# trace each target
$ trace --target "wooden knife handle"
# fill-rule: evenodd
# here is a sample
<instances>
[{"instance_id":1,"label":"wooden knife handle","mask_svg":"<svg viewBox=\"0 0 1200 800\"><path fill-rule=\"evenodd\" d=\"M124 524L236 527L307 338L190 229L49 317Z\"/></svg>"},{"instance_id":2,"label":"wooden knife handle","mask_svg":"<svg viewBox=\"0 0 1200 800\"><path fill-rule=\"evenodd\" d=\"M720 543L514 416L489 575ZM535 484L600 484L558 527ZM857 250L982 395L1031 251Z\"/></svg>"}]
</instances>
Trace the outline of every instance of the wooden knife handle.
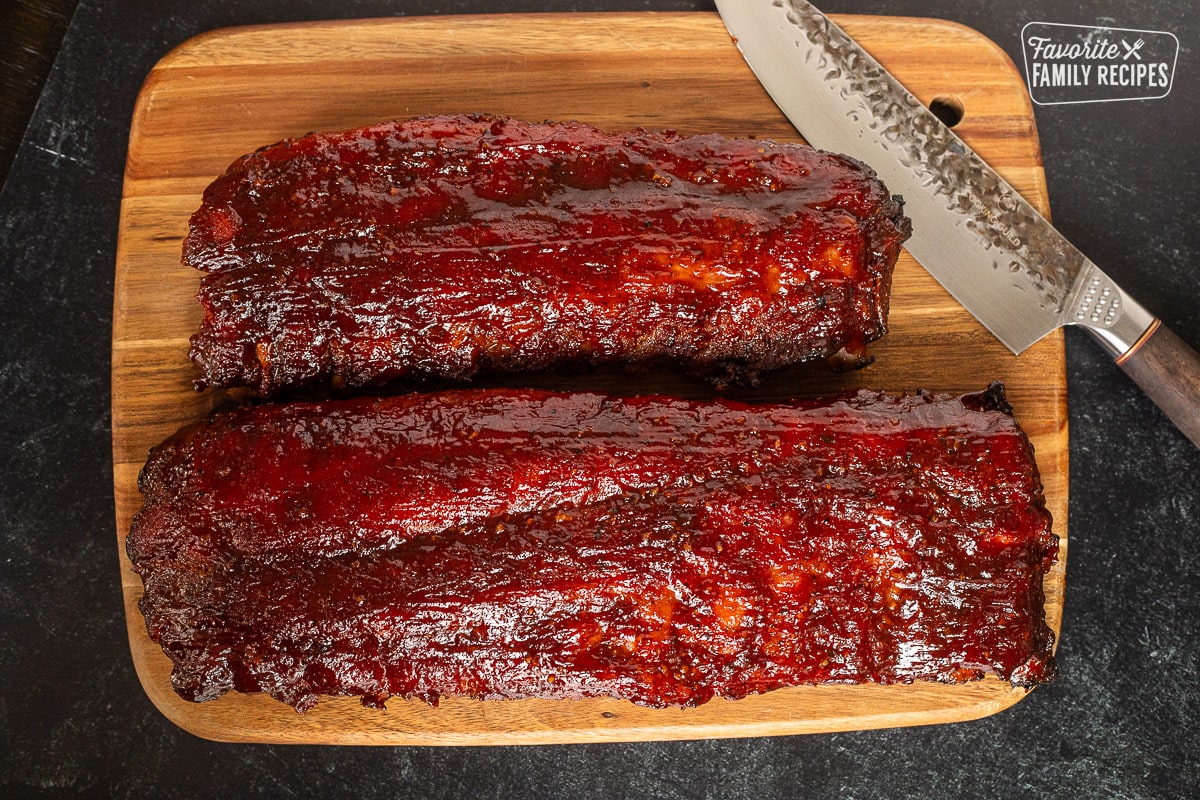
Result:
<instances>
[{"instance_id":1,"label":"wooden knife handle","mask_svg":"<svg viewBox=\"0 0 1200 800\"><path fill-rule=\"evenodd\" d=\"M1194 445L1200 448L1200 354L1156 319L1133 347L1126 353L1117 359L1117 363L1166 414Z\"/></svg>"}]
</instances>

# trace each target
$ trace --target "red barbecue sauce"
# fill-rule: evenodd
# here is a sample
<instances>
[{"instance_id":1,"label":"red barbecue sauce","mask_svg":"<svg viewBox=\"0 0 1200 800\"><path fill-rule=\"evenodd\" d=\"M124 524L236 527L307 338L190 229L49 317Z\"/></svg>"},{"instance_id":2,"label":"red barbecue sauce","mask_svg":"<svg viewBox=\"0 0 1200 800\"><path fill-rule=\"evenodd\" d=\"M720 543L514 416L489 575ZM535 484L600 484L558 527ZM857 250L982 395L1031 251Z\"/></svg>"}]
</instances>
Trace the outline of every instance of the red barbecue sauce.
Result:
<instances>
[{"instance_id":1,"label":"red barbecue sauce","mask_svg":"<svg viewBox=\"0 0 1200 800\"><path fill-rule=\"evenodd\" d=\"M571 363L666 364L704 375L718 384L753 382L762 371L846 351L861 364L863 345L885 333L892 268L910 228L899 203L867 167L846 157L791 144L660 131L604 132L580 123L534 123L482 115L425 118L286 140L240 158L207 188L184 245L184 262L206 272L198 297L206 313L190 351L201 372L197 386L250 386L264 396L305 385L372 386L403 378L467 379L480 372L532 371Z\"/></svg>"},{"instance_id":2,"label":"red barbecue sauce","mask_svg":"<svg viewBox=\"0 0 1200 800\"><path fill-rule=\"evenodd\" d=\"M481 390L243 408L182 431L155 449L140 478L145 502L128 539L128 553L147 590L141 604L151 636L174 662L173 685L185 699L210 700L228 691L264 692L304 710L322 695L354 695L379 706L389 697L566 698L612 696L651 706L692 705L800 684L971 680L990 674L1026 687L1053 677L1052 634L1043 617L1042 580L1058 551L1028 441L1012 417L998 385L985 392L957 397L920 394L901 398L865 392L829 401L767 405L508 390Z\"/></svg>"}]
</instances>

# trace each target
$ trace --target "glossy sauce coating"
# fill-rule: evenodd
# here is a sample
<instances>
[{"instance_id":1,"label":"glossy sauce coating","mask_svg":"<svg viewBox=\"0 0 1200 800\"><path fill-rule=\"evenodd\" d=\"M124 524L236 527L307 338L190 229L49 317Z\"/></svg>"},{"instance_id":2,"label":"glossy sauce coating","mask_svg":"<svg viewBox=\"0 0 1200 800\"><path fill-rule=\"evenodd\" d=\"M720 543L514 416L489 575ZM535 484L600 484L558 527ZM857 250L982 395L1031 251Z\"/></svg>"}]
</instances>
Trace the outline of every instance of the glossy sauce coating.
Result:
<instances>
[{"instance_id":1,"label":"glossy sauce coating","mask_svg":"<svg viewBox=\"0 0 1200 800\"><path fill-rule=\"evenodd\" d=\"M1043 618L1042 580L1058 549L1029 445L996 387L961 397L862 393L827 402L764 405L507 390L484 390L242 408L181 432L154 450L140 478L145 501L128 538L128 553L146 588L141 605L151 636L174 662L173 686L187 700L209 700L229 691L264 692L304 710L324 694L349 694L379 706L389 697L566 698L613 696L652 706L691 705L799 684L973 680L989 673L1023 686L1053 677L1052 635Z\"/></svg>"},{"instance_id":2,"label":"glossy sauce coating","mask_svg":"<svg viewBox=\"0 0 1200 800\"><path fill-rule=\"evenodd\" d=\"M208 187L184 245L184 262L206 272L198 297L206 313L190 349L203 386L251 386L264 396L303 385L372 386L403 378L468 379L478 372L525 371L573 363L672 364L720 383L753 382L761 371L841 353L861 363L863 345L886 332L891 273L909 226L900 205L867 167L851 159L793 144L645 131L609 134L580 123L534 124L490 115L426 118L286 140L243 157Z\"/></svg>"}]
</instances>

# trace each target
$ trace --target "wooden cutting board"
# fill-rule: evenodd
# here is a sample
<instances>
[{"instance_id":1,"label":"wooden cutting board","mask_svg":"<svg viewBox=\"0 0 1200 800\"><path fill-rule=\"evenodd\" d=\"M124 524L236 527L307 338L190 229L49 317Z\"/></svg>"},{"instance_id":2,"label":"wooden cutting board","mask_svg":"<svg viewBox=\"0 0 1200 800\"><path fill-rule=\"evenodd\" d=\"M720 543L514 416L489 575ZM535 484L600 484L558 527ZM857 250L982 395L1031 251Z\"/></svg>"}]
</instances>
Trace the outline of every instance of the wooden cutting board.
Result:
<instances>
[{"instance_id":1,"label":"wooden cutting board","mask_svg":"<svg viewBox=\"0 0 1200 800\"><path fill-rule=\"evenodd\" d=\"M241 28L215 31L190 40L167 55L147 77L132 122L116 263L113 340L113 437L117 534L129 634L135 667L149 697L168 718L201 737L232 741L363 744L505 744L751 736L949 722L981 717L1010 706L1026 694L994 678L966 685L838 686L785 689L734 702L716 700L696 709L651 710L617 700L484 702L450 698L437 707L393 699L384 712L365 708L352 698L328 698L303 716L264 695L229 695L204 705L187 703L170 689L170 662L149 639L137 604L143 589L125 554L125 537L140 502L135 480L149 448L222 401L221 393L194 393L186 340L199 324L198 273L180 265L181 242L204 187L239 155L284 137L433 113L485 111L535 120L580 119L611 130L640 126L798 141L798 137L747 69L715 13L616 13L415 18ZM903 390L972 391L1002 379L1018 417L1032 439L1063 548L1059 564L1046 580L1048 618L1055 631L1060 627L1065 570L1067 503L1066 388L1062 334L1056 332L1016 359L905 254L896 268L890 334L871 348L877 363L849 376L801 368L777 374L750 397L812 396L857 387ZM946 97L965 111L957 132L1045 214L1049 209L1031 105L1017 70L999 48L969 28L934 20L849 16L836 19L924 102ZM694 386L666 382L618 388L696 393Z\"/></svg>"}]
</instances>

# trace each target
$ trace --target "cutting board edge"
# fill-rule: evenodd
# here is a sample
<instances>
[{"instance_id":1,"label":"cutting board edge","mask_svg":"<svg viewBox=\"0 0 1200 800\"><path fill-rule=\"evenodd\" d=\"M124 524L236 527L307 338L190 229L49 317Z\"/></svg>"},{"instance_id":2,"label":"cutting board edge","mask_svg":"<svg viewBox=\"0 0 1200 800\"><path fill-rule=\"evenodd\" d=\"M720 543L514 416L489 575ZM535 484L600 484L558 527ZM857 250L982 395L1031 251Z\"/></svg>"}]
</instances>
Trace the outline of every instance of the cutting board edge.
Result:
<instances>
[{"instance_id":1,"label":"cutting board edge","mask_svg":"<svg viewBox=\"0 0 1200 800\"><path fill-rule=\"evenodd\" d=\"M638 11L611 10L586 12L554 11L510 13L504 12L456 13L403 17L371 17L344 19L301 20L275 23L253 23L218 27L197 33L170 47L149 70L147 77L152 77L156 71L177 67L190 55L218 41L291 31L315 31L332 29L386 27L397 23L451 25L467 22L478 23L502 23L516 17L532 19L552 19L574 25L592 22L632 17L642 20L685 20L703 17L719 20L721 15L715 11L649 10ZM998 44L975 29L960 22L938 17L919 17L906 15L830 13L829 18L841 26L863 23L908 26L924 31L938 28L986 45L1000 58L1006 61L1013 72L1019 71L1009 55Z\"/></svg>"}]
</instances>

